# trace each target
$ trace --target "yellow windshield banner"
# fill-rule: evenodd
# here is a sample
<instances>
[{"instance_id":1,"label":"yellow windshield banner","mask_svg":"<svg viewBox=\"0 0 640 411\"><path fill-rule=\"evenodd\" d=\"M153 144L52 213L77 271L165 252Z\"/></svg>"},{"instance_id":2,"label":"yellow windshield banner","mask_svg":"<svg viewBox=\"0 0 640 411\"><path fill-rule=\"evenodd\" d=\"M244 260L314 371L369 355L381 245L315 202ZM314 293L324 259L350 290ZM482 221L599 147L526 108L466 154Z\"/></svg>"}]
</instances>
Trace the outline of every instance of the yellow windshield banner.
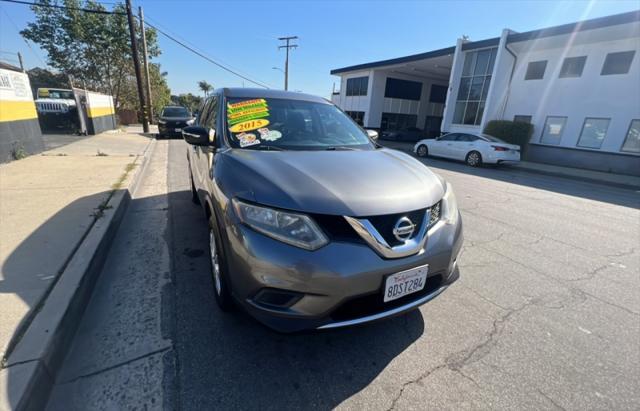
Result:
<instances>
[{"instance_id":1,"label":"yellow windshield banner","mask_svg":"<svg viewBox=\"0 0 640 411\"><path fill-rule=\"evenodd\" d=\"M253 120L242 122L234 125L230 127L230 131L234 133L239 133L247 131L255 130L259 128L266 127L270 122L266 119L256 119Z\"/></svg>"}]
</instances>

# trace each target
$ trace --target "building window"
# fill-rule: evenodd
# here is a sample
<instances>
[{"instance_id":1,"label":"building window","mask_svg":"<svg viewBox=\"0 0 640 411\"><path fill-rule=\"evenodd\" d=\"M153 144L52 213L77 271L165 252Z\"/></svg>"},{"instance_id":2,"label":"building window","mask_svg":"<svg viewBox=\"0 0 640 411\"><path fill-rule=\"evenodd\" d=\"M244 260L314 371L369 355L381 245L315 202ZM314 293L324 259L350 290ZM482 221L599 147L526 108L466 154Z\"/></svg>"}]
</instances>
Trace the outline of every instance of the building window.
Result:
<instances>
[{"instance_id":1,"label":"building window","mask_svg":"<svg viewBox=\"0 0 640 411\"><path fill-rule=\"evenodd\" d=\"M604 118L586 118L577 144L578 147L583 147L587 148L600 149L605 138L610 121L610 119Z\"/></svg>"},{"instance_id":2,"label":"building window","mask_svg":"<svg viewBox=\"0 0 640 411\"><path fill-rule=\"evenodd\" d=\"M368 77L364 77L352 78L347 79L346 96L367 96L368 81Z\"/></svg>"},{"instance_id":3,"label":"building window","mask_svg":"<svg viewBox=\"0 0 640 411\"><path fill-rule=\"evenodd\" d=\"M435 103L440 103L444 104L446 102L446 98L448 87L446 86L437 85L433 84L431 87L429 101Z\"/></svg>"},{"instance_id":4,"label":"building window","mask_svg":"<svg viewBox=\"0 0 640 411\"><path fill-rule=\"evenodd\" d=\"M545 123L541 138L541 143L548 144L558 145L560 142L560 140L568 117L548 116Z\"/></svg>"},{"instance_id":5,"label":"building window","mask_svg":"<svg viewBox=\"0 0 640 411\"><path fill-rule=\"evenodd\" d=\"M587 56L580 56L578 57L569 57L564 59L562 66L560 71L559 78L573 78L581 76L585 65L586 60Z\"/></svg>"},{"instance_id":6,"label":"building window","mask_svg":"<svg viewBox=\"0 0 640 411\"><path fill-rule=\"evenodd\" d=\"M632 120L628 131L623 145L621 151L636 153L640 153L640 120L637 119Z\"/></svg>"},{"instance_id":7,"label":"building window","mask_svg":"<svg viewBox=\"0 0 640 411\"><path fill-rule=\"evenodd\" d=\"M546 60L541 61L529 62L525 76L525 80L532 80L543 79L547 64Z\"/></svg>"},{"instance_id":8,"label":"building window","mask_svg":"<svg viewBox=\"0 0 640 411\"><path fill-rule=\"evenodd\" d=\"M530 124L532 120L532 116L528 115L515 115L513 121L516 122L521 122L528 123Z\"/></svg>"},{"instance_id":9,"label":"building window","mask_svg":"<svg viewBox=\"0 0 640 411\"><path fill-rule=\"evenodd\" d=\"M417 121L417 115L402 114L396 113L382 113L381 124L381 130L403 130L412 127L416 127Z\"/></svg>"},{"instance_id":10,"label":"building window","mask_svg":"<svg viewBox=\"0 0 640 411\"><path fill-rule=\"evenodd\" d=\"M635 54L634 50L630 51L610 53L606 55L605 61L602 68L601 75L605 75L626 74L628 73L633 59Z\"/></svg>"},{"instance_id":11,"label":"building window","mask_svg":"<svg viewBox=\"0 0 640 411\"><path fill-rule=\"evenodd\" d=\"M365 125L364 124L364 118L365 112L361 111L345 111L345 113L351 117L355 122L361 126Z\"/></svg>"},{"instance_id":12,"label":"building window","mask_svg":"<svg viewBox=\"0 0 640 411\"><path fill-rule=\"evenodd\" d=\"M421 95L422 83L418 82L391 78L386 78L385 97L391 98L395 98L420 101Z\"/></svg>"},{"instance_id":13,"label":"building window","mask_svg":"<svg viewBox=\"0 0 640 411\"><path fill-rule=\"evenodd\" d=\"M465 55L464 65L457 96L454 113L453 123L457 124L478 125L481 123L486 99L491 81L491 76L495 60L496 48L492 48L471 52L467 52Z\"/></svg>"}]
</instances>

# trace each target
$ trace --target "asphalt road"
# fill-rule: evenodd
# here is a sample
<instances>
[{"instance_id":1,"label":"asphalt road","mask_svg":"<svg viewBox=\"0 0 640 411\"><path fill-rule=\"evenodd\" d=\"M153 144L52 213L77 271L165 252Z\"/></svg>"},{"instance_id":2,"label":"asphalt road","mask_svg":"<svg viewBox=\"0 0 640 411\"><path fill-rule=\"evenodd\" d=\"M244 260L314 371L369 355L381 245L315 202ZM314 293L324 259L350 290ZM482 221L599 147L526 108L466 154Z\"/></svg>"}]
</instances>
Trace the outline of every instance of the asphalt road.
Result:
<instances>
[{"instance_id":1,"label":"asphalt road","mask_svg":"<svg viewBox=\"0 0 640 411\"><path fill-rule=\"evenodd\" d=\"M51 397L50 409L280 409L527 409L639 409L640 400L640 195L636 192L541 175L526 174L498 168L474 169L452 162L428 159L424 162L453 183L464 218L466 242L459 260L461 279L438 298L408 315L357 328L290 336L273 333L242 313L222 314L215 305L208 267L206 222L199 208L190 203L184 142L160 140L145 179L124 220Z\"/></svg>"}]
</instances>

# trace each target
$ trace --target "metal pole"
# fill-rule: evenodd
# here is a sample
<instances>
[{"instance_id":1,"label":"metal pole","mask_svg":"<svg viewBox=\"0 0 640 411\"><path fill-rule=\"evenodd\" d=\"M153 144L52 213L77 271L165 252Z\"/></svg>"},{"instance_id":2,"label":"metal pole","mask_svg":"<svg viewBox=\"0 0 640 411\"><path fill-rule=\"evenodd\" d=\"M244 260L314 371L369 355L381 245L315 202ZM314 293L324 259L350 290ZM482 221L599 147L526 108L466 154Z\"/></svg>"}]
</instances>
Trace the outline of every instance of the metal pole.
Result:
<instances>
[{"instance_id":1,"label":"metal pole","mask_svg":"<svg viewBox=\"0 0 640 411\"><path fill-rule=\"evenodd\" d=\"M25 72L24 63L23 65L23 60L22 56L20 52L17 53L17 54L21 70L23 71L21 72Z\"/></svg>"},{"instance_id":2,"label":"metal pole","mask_svg":"<svg viewBox=\"0 0 640 411\"><path fill-rule=\"evenodd\" d=\"M142 43L143 62L146 78L146 92L147 98L146 102L147 106L147 110L149 117L149 122L153 125L153 111L151 89L149 70L147 50L146 35L145 30L143 10L141 6L139 6L139 15L141 31Z\"/></svg>"},{"instance_id":3,"label":"metal pole","mask_svg":"<svg viewBox=\"0 0 640 411\"><path fill-rule=\"evenodd\" d=\"M148 126L144 100L145 102L143 87L141 71L135 33L134 19L133 18L131 4L131 0L126 0L126 9L129 27L131 44L132 55L136 77L137 86L142 119L143 130L144 134L149 132L149 124Z\"/></svg>"},{"instance_id":4,"label":"metal pole","mask_svg":"<svg viewBox=\"0 0 640 411\"><path fill-rule=\"evenodd\" d=\"M278 39L286 41L286 45L280 46L279 45L279 49L284 48L286 49L285 68L284 77L284 91L288 90L288 75L289 53L289 49L293 48L297 48L297 45L293 44L290 45L290 41L298 38L296 37L298 36L291 36L287 37L282 37Z\"/></svg>"}]
</instances>

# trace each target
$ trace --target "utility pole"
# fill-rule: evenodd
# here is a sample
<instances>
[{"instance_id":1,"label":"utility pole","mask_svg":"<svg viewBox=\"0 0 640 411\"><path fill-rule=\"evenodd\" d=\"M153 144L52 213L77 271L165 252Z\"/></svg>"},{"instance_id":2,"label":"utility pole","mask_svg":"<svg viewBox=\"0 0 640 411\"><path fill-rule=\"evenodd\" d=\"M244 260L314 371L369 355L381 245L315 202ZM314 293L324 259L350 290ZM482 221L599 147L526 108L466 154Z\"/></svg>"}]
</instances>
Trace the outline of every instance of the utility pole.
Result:
<instances>
[{"instance_id":1,"label":"utility pole","mask_svg":"<svg viewBox=\"0 0 640 411\"><path fill-rule=\"evenodd\" d=\"M23 65L23 60L22 56L20 52L17 53L17 54L21 70L23 71L21 72L25 72L24 63Z\"/></svg>"},{"instance_id":2,"label":"utility pole","mask_svg":"<svg viewBox=\"0 0 640 411\"><path fill-rule=\"evenodd\" d=\"M138 52L135 31L134 21L132 11L131 0L126 0L126 9L129 27L131 44L132 54L136 77L139 100L142 118L143 132L148 134L149 130L149 126L147 119L144 100L145 102L142 78Z\"/></svg>"},{"instance_id":3,"label":"utility pole","mask_svg":"<svg viewBox=\"0 0 640 411\"><path fill-rule=\"evenodd\" d=\"M284 37L278 38L278 40L285 41L287 45L282 45L278 47L280 49L285 48L286 50L285 67L284 78L284 91L288 90L288 74L289 54L289 50L299 47L295 44L290 44L290 41L299 38L296 36L290 36L288 37Z\"/></svg>"},{"instance_id":4,"label":"utility pole","mask_svg":"<svg viewBox=\"0 0 640 411\"><path fill-rule=\"evenodd\" d=\"M147 48L144 20L143 10L141 6L139 6L139 16L141 31L142 47L143 57L143 61L146 78L146 90L147 98L146 102L147 108L147 112L149 116L149 122L153 124L153 117L152 100L150 80L148 61Z\"/></svg>"}]
</instances>

